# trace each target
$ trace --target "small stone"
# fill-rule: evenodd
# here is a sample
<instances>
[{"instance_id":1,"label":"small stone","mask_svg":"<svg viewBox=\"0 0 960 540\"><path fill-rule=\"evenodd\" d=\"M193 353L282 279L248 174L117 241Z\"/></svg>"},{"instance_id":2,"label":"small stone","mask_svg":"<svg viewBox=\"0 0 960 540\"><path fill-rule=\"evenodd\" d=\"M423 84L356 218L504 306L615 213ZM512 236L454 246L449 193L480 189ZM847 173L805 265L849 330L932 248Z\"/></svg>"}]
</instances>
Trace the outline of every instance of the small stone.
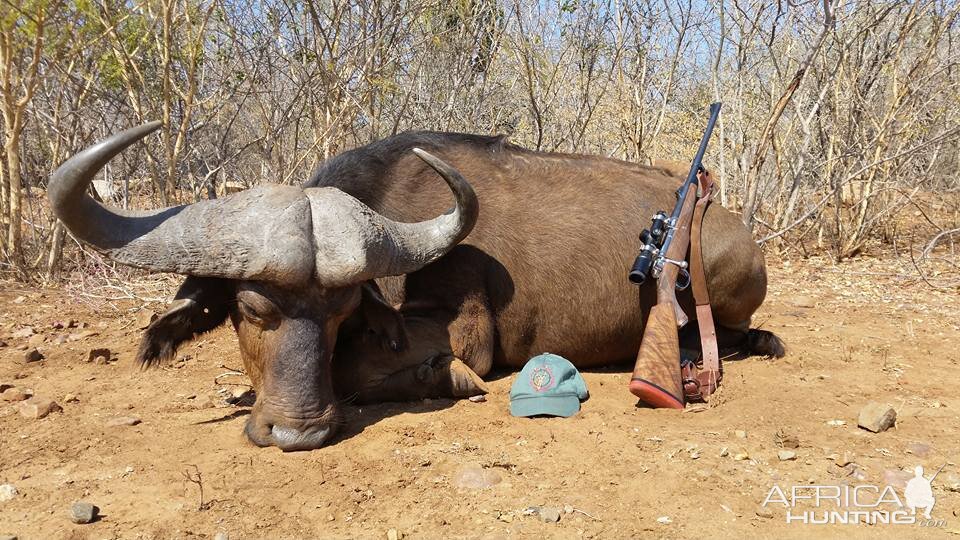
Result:
<instances>
[{"instance_id":1,"label":"small stone","mask_svg":"<svg viewBox=\"0 0 960 540\"><path fill-rule=\"evenodd\" d=\"M14 387L14 385L7 383L0 383L0 394L1 394L7 390Z\"/></svg>"},{"instance_id":2,"label":"small stone","mask_svg":"<svg viewBox=\"0 0 960 540\"><path fill-rule=\"evenodd\" d=\"M835 420L830 420L825 423L828 425L834 427L841 427L846 425L847 423L846 421L838 419L833 419Z\"/></svg>"},{"instance_id":3,"label":"small stone","mask_svg":"<svg viewBox=\"0 0 960 540\"><path fill-rule=\"evenodd\" d=\"M774 516L772 512L768 510L764 509L756 511L756 515L759 517L766 519L772 519Z\"/></svg>"},{"instance_id":4,"label":"small stone","mask_svg":"<svg viewBox=\"0 0 960 540\"><path fill-rule=\"evenodd\" d=\"M746 439L747 435L746 431L740 430L736 430L734 433L737 438L742 439Z\"/></svg>"},{"instance_id":5,"label":"small stone","mask_svg":"<svg viewBox=\"0 0 960 540\"><path fill-rule=\"evenodd\" d=\"M662 517L658 517L656 521L659 523L664 524L668 524L672 523L672 519L668 516L660 516Z\"/></svg>"},{"instance_id":6,"label":"small stone","mask_svg":"<svg viewBox=\"0 0 960 540\"><path fill-rule=\"evenodd\" d=\"M943 483L943 487L947 490L955 493L960 492L960 476L951 472L944 475Z\"/></svg>"},{"instance_id":7,"label":"small stone","mask_svg":"<svg viewBox=\"0 0 960 540\"><path fill-rule=\"evenodd\" d=\"M727 447L723 447L720 452L719 455L720 458L725 457L729 455L729 451Z\"/></svg>"},{"instance_id":8,"label":"small stone","mask_svg":"<svg viewBox=\"0 0 960 540\"><path fill-rule=\"evenodd\" d=\"M87 330L81 332L70 334L67 339L70 341L79 341L90 337L97 336L99 332Z\"/></svg>"},{"instance_id":9,"label":"small stone","mask_svg":"<svg viewBox=\"0 0 960 540\"><path fill-rule=\"evenodd\" d=\"M27 326L16 331L11 335L15 339L26 339L32 336L35 332L32 327Z\"/></svg>"},{"instance_id":10,"label":"small stone","mask_svg":"<svg viewBox=\"0 0 960 540\"><path fill-rule=\"evenodd\" d=\"M875 402L869 402L860 412L858 422L859 427L875 433L883 432L896 424L896 411L892 406Z\"/></svg>"},{"instance_id":11,"label":"small stone","mask_svg":"<svg viewBox=\"0 0 960 540\"><path fill-rule=\"evenodd\" d=\"M0 535L0 540L18 540L18 537L14 535Z\"/></svg>"},{"instance_id":12,"label":"small stone","mask_svg":"<svg viewBox=\"0 0 960 540\"><path fill-rule=\"evenodd\" d=\"M21 295L21 296L16 297L12 302L15 304L21 304L25 302L27 298L26 297Z\"/></svg>"},{"instance_id":13,"label":"small stone","mask_svg":"<svg viewBox=\"0 0 960 540\"><path fill-rule=\"evenodd\" d=\"M501 482L502 478L496 471L482 468L479 464L471 463L460 468L454 473L452 481L456 487L471 489L483 489L491 487Z\"/></svg>"},{"instance_id":14,"label":"small stone","mask_svg":"<svg viewBox=\"0 0 960 540\"><path fill-rule=\"evenodd\" d=\"M252 406L256 400L256 394L251 388L243 387L238 387L233 389L230 396L227 400L228 403L238 406Z\"/></svg>"},{"instance_id":15,"label":"small stone","mask_svg":"<svg viewBox=\"0 0 960 540\"><path fill-rule=\"evenodd\" d=\"M153 311L145 308L138 311L135 319L137 328L142 330L147 328L151 324L158 318L157 314Z\"/></svg>"},{"instance_id":16,"label":"small stone","mask_svg":"<svg viewBox=\"0 0 960 540\"><path fill-rule=\"evenodd\" d=\"M76 395L69 393L64 396L64 402L67 403L71 403L78 402L79 400Z\"/></svg>"},{"instance_id":17,"label":"small stone","mask_svg":"<svg viewBox=\"0 0 960 540\"><path fill-rule=\"evenodd\" d=\"M61 345L67 342L68 340L68 335L64 334L58 334L53 340L53 344L57 345Z\"/></svg>"},{"instance_id":18,"label":"small stone","mask_svg":"<svg viewBox=\"0 0 960 540\"><path fill-rule=\"evenodd\" d=\"M467 399L471 402L478 403L486 402L487 400L485 396L486 395L477 395L475 396L471 396Z\"/></svg>"},{"instance_id":19,"label":"small stone","mask_svg":"<svg viewBox=\"0 0 960 540\"><path fill-rule=\"evenodd\" d=\"M789 450L780 450L778 453L778 459L781 461L788 461L797 460L797 455L795 451Z\"/></svg>"},{"instance_id":20,"label":"small stone","mask_svg":"<svg viewBox=\"0 0 960 540\"><path fill-rule=\"evenodd\" d=\"M24 355L24 359L26 363L36 362L41 360L45 357L39 350L35 348L31 348L26 351Z\"/></svg>"},{"instance_id":21,"label":"small stone","mask_svg":"<svg viewBox=\"0 0 960 540\"><path fill-rule=\"evenodd\" d=\"M87 524L92 522L96 519L99 509L93 504L86 502L76 502L71 505L69 516L72 522L78 524Z\"/></svg>"},{"instance_id":22,"label":"small stone","mask_svg":"<svg viewBox=\"0 0 960 540\"><path fill-rule=\"evenodd\" d=\"M40 346L44 343L46 339L44 335L40 334L35 334L29 338L27 343L29 347L35 348Z\"/></svg>"},{"instance_id":23,"label":"small stone","mask_svg":"<svg viewBox=\"0 0 960 540\"><path fill-rule=\"evenodd\" d=\"M226 532L220 531L215 534L214 539L215 540L229 540L229 536Z\"/></svg>"},{"instance_id":24,"label":"small stone","mask_svg":"<svg viewBox=\"0 0 960 540\"><path fill-rule=\"evenodd\" d=\"M565 505L563 509L564 513L566 514L570 514L574 512L575 508L571 505Z\"/></svg>"},{"instance_id":25,"label":"small stone","mask_svg":"<svg viewBox=\"0 0 960 540\"><path fill-rule=\"evenodd\" d=\"M0 502L4 502L9 501L13 499L17 496L18 492L17 488L11 484L4 484L0 486Z\"/></svg>"},{"instance_id":26,"label":"small stone","mask_svg":"<svg viewBox=\"0 0 960 540\"><path fill-rule=\"evenodd\" d=\"M89 351L88 356L88 361L93 362L98 365L103 365L109 362L111 358L111 351L107 348L94 348Z\"/></svg>"},{"instance_id":27,"label":"small stone","mask_svg":"<svg viewBox=\"0 0 960 540\"><path fill-rule=\"evenodd\" d=\"M28 399L33 395L28 391L18 388L9 388L0 395L0 400L8 402L20 402Z\"/></svg>"},{"instance_id":28,"label":"small stone","mask_svg":"<svg viewBox=\"0 0 960 540\"><path fill-rule=\"evenodd\" d=\"M559 522L561 517L560 512L558 509L550 507L541 507L538 513L541 520L546 523L554 523Z\"/></svg>"},{"instance_id":29,"label":"small stone","mask_svg":"<svg viewBox=\"0 0 960 540\"><path fill-rule=\"evenodd\" d=\"M32 419L41 419L54 412L61 412L62 408L55 402L51 400L38 397L31 397L31 398L18 404L18 409L21 416Z\"/></svg>"},{"instance_id":30,"label":"small stone","mask_svg":"<svg viewBox=\"0 0 960 540\"><path fill-rule=\"evenodd\" d=\"M106 421L104 426L109 427L135 426L141 423L141 419L137 417L133 416L119 416Z\"/></svg>"},{"instance_id":31,"label":"small stone","mask_svg":"<svg viewBox=\"0 0 960 540\"><path fill-rule=\"evenodd\" d=\"M387 540L401 540L404 536L396 529L391 528L386 532Z\"/></svg>"},{"instance_id":32,"label":"small stone","mask_svg":"<svg viewBox=\"0 0 960 540\"><path fill-rule=\"evenodd\" d=\"M855 459L855 454L849 452L845 452L842 456L837 458L835 461L836 465L840 467L844 467L851 463L853 463Z\"/></svg>"},{"instance_id":33,"label":"small stone","mask_svg":"<svg viewBox=\"0 0 960 540\"><path fill-rule=\"evenodd\" d=\"M806 308L813 308L816 306L816 302L813 298L805 296L798 296L793 299L793 305L797 307Z\"/></svg>"},{"instance_id":34,"label":"small stone","mask_svg":"<svg viewBox=\"0 0 960 540\"><path fill-rule=\"evenodd\" d=\"M506 523L511 523L514 521L514 517L512 513L500 513L496 516L498 520Z\"/></svg>"},{"instance_id":35,"label":"small stone","mask_svg":"<svg viewBox=\"0 0 960 540\"><path fill-rule=\"evenodd\" d=\"M745 452L743 452L735 454L733 459L736 461L742 461L749 460L750 458L749 454Z\"/></svg>"}]
</instances>

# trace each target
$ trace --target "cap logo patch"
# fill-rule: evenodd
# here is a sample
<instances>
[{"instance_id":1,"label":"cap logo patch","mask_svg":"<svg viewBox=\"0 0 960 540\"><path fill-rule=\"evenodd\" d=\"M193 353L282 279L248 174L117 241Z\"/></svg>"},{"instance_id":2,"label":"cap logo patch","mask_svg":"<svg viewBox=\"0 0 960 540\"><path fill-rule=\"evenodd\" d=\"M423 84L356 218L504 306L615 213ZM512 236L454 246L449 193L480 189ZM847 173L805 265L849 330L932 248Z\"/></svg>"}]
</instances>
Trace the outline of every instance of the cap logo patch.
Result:
<instances>
[{"instance_id":1,"label":"cap logo patch","mask_svg":"<svg viewBox=\"0 0 960 540\"><path fill-rule=\"evenodd\" d=\"M532 370L530 374L530 384L534 391L539 392L544 392L555 386L555 381L551 369L545 365Z\"/></svg>"}]
</instances>

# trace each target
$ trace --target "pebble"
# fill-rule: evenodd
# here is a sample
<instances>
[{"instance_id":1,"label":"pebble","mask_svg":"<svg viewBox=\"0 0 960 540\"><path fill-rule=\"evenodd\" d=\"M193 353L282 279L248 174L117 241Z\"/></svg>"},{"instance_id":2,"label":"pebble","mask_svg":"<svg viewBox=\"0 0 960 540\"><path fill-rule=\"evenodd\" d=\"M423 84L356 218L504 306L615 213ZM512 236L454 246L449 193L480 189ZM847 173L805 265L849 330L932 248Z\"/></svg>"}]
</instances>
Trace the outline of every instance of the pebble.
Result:
<instances>
[{"instance_id":1,"label":"pebble","mask_svg":"<svg viewBox=\"0 0 960 540\"><path fill-rule=\"evenodd\" d=\"M734 433L737 438L742 439L746 439L747 435L746 431L740 430L736 430Z\"/></svg>"},{"instance_id":2,"label":"pebble","mask_svg":"<svg viewBox=\"0 0 960 540\"><path fill-rule=\"evenodd\" d=\"M546 523L554 523L559 522L561 517L560 512L558 509L550 507L542 507L538 510L538 514L541 520Z\"/></svg>"},{"instance_id":3,"label":"pebble","mask_svg":"<svg viewBox=\"0 0 960 540\"><path fill-rule=\"evenodd\" d=\"M17 402L27 400L33 395L25 390L18 388L9 388L0 395L0 400L8 402Z\"/></svg>"},{"instance_id":4,"label":"pebble","mask_svg":"<svg viewBox=\"0 0 960 540\"><path fill-rule=\"evenodd\" d=\"M471 402L478 403L486 402L487 400L485 396L486 395L478 395L476 396L471 396L467 399Z\"/></svg>"},{"instance_id":5,"label":"pebble","mask_svg":"<svg viewBox=\"0 0 960 540\"><path fill-rule=\"evenodd\" d=\"M660 516L662 517L658 517L656 521L659 523L664 524L668 524L672 523L672 519L668 516Z\"/></svg>"},{"instance_id":6,"label":"pebble","mask_svg":"<svg viewBox=\"0 0 960 540\"><path fill-rule=\"evenodd\" d=\"M35 334L29 338L28 342L28 346L33 347L38 347L44 343L46 339L44 335L40 334Z\"/></svg>"},{"instance_id":7,"label":"pebble","mask_svg":"<svg viewBox=\"0 0 960 540\"><path fill-rule=\"evenodd\" d=\"M105 426L109 427L132 426L137 425L141 423L141 419L137 417L133 416L119 416L106 421Z\"/></svg>"},{"instance_id":8,"label":"pebble","mask_svg":"<svg viewBox=\"0 0 960 540\"><path fill-rule=\"evenodd\" d=\"M64 402L67 403L79 402L79 400L76 395L68 393L64 397Z\"/></svg>"},{"instance_id":9,"label":"pebble","mask_svg":"<svg viewBox=\"0 0 960 540\"><path fill-rule=\"evenodd\" d=\"M32 327L27 326L13 333L11 336L16 339L24 339L28 338L33 335L34 335L35 331Z\"/></svg>"},{"instance_id":10,"label":"pebble","mask_svg":"<svg viewBox=\"0 0 960 540\"><path fill-rule=\"evenodd\" d=\"M18 537L14 535L0 535L0 540L18 540Z\"/></svg>"},{"instance_id":11,"label":"pebble","mask_svg":"<svg viewBox=\"0 0 960 540\"><path fill-rule=\"evenodd\" d=\"M36 362L42 360L45 356L36 348L29 348L24 354L24 359L26 363Z\"/></svg>"},{"instance_id":12,"label":"pebble","mask_svg":"<svg viewBox=\"0 0 960 540\"><path fill-rule=\"evenodd\" d=\"M733 459L736 461L742 461L750 459L749 453L743 452L735 454Z\"/></svg>"},{"instance_id":13,"label":"pebble","mask_svg":"<svg viewBox=\"0 0 960 540\"><path fill-rule=\"evenodd\" d=\"M107 348L94 348L89 351L88 356L88 362L93 362L98 365L104 365L108 363L111 358L111 351Z\"/></svg>"},{"instance_id":14,"label":"pebble","mask_svg":"<svg viewBox=\"0 0 960 540\"><path fill-rule=\"evenodd\" d=\"M14 385L7 383L0 383L0 394L1 394L7 390L14 387Z\"/></svg>"},{"instance_id":15,"label":"pebble","mask_svg":"<svg viewBox=\"0 0 960 540\"><path fill-rule=\"evenodd\" d=\"M870 402L861 409L858 420L859 427L875 433L885 431L896 424L896 411L892 406L876 402Z\"/></svg>"},{"instance_id":16,"label":"pebble","mask_svg":"<svg viewBox=\"0 0 960 540\"><path fill-rule=\"evenodd\" d=\"M768 510L764 509L756 511L756 515L759 517L767 519L772 519L774 516L772 512Z\"/></svg>"},{"instance_id":17,"label":"pebble","mask_svg":"<svg viewBox=\"0 0 960 540\"><path fill-rule=\"evenodd\" d=\"M88 331L84 331L70 334L67 339L69 341L77 341L85 339L89 337L97 336L99 332L86 330Z\"/></svg>"},{"instance_id":18,"label":"pebble","mask_svg":"<svg viewBox=\"0 0 960 540\"><path fill-rule=\"evenodd\" d=\"M960 492L960 476L951 472L944 475L943 483L943 487L948 491L954 492L956 493Z\"/></svg>"},{"instance_id":19,"label":"pebble","mask_svg":"<svg viewBox=\"0 0 960 540\"><path fill-rule=\"evenodd\" d=\"M457 487L469 489L483 489L491 487L501 482L502 478L496 471L482 468L479 464L471 463L459 468L454 474L452 480L453 484Z\"/></svg>"},{"instance_id":20,"label":"pebble","mask_svg":"<svg viewBox=\"0 0 960 540\"><path fill-rule=\"evenodd\" d=\"M241 387L232 389L231 395L227 400L228 403L238 406L252 406L256 400L256 394L251 388Z\"/></svg>"},{"instance_id":21,"label":"pebble","mask_svg":"<svg viewBox=\"0 0 960 540\"><path fill-rule=\"evenodd\" d=\"M70 509L70 519L73 523L80 524L85 524L93 522L96 518L99 510L96 506L90 503L81 501L73 503Z\"/></svg>"},{"instance_id":22,"label":"pebble","mask_svg":"<svg viewBox=\"0 0 960 540\"><path fill-rule=\"evenodd\" d=\"M21 295L21 296L16 297L12 302L15 304L20 304L24 303L27 299L26 297Z\"/></svg>"},{"instance_id":23,"label":"pebble","mask_svg":"<svg viewBox=\"0 0 960 540\"><path fill-rule=\"evenodd\" d=\"M214 539L215 540L229 540L229 535L225 532L220 531L215 534Z\"/></svg>"},{"instance_id":24,"label":"pebble","mask_svg":"<svg viewBox=\"0 0 960 540\"><path fill-rule=\"evenodd\" d=\"M9 501L15 498L18 493L17 489L14 485L10 484L4 484L0 486L0 502L4 502Z\"/></svg>"},{"instance_id":25,"label":"pebble","mask_svg":"<svg viewBox=\"0 0 960 540\"><path fill-rule=\"evenodd\" d=\"M138 328L142 330L147 328L151 324L158 318L157 314L153 311L148 309L142 309L137 312L135 320Z\"/></svg>"},{"instance_id":26,"label":"pebble","mask_svg":"<svg viewBox=\"0 0 960 540\"><path fill-rule=\"evenodd\" d=\"M569 514L573 513L575 509L574 508L572 505L565 505L563 509L563 510L565 514Z\"/></svg>"},{"instance_id":27,"label":"pebble","mask_svg":"<svg viewBox=\"0 0 960 540\"><path fill-rule=\"evenodd\" d=\"M401 540L403 537L402 533L401 533L396 529L391 528L386 532L387 540Z\"/></svg>"},{"instance_id":28,"label":"pebble","mask_svg":"<svg viewBox=\"0 0 960 540\"><path fill-rule=\"evenodd\" d=\"M21 416L32 419L41 419L54 412L61 412L62 408L55 402L51 400L34 396L18 404L18 409Z\"/></svg>"},{"instance_id":29,"label":"pebble","mask_svg":"<svg viewBox=\"0 0 960 540\"><path fill-rule=\"evenodd\" d=\"M855 458L855 454L848 452L844 452L843 457L838 457L835 461L836 465L842 467L854 462Z\"/></svg>"},{"instance_id":30,"label":"pebble","mask_svg":"<svg viewBox=\"0 0 960 540\"><path fill-rule=\"evenodd\" d=\"M797 460L797 455L795 451L789 450L780 450L778 453L778 457L780 461L788 461Z\"/></svg>"},{"instance_id":31,"label":"pebble","mask_svg":"<svg viewBox=\"0 0 960 540\"><path fill-rule=\"evenodd\" d=\"M805 296L794 297L793 304L794 306L804 308L813 308L816 306L816 302L813 298Z\"/></svg>"},{"instance_id":32,"label":"pebble","mask_svg":"<svg viewBox=\"0 0 960 540\"><path fill-rule=\"evenodd\" d=\"M830 420L825 423L830 426L837 427L845 426L847 423L846 421L838 419L833 419L835 420Z\"/></svg>"},{"instance_id":33,"label":"pebble","mask_svg":"<svg viewBox=\"0 0 960 540\"><path fill-rule=\"evenodd\" d=\"M719 455L720 458L725 457L729 455L729 451L727 447L723 447L720 452Z\"/></svg>"}]
</instances>

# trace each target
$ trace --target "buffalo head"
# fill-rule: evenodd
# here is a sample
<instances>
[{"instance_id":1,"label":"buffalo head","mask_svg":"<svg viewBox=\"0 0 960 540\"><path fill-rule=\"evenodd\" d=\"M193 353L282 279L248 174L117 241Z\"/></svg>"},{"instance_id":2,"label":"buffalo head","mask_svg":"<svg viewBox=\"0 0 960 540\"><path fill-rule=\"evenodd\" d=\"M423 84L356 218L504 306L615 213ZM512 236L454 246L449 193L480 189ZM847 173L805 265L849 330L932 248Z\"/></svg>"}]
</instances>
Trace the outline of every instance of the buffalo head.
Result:
<instances>
[{"instance_id":1,"label":"buffalo head","mask_svg":"<svg viewBox=\"0 0 960 540\"><path fill-rule=\"evenodd\" d=\"M412 272L441 257L469 233L477 219L478 205L474 191L455 169L419 148L413 151L443 177L455 195L456 208L424 223L401 223L390 220L337 188L305 188L268 184L220 199L151 211L123 211L105 207L84 193L95 175L112 157L159 127L158 121L116 134L79 153L61 165L51 177L48 194L53 211L73 235L115 261L140 268L189 276L168 312L146 330L137 360L145 367L172 356L179 343L230 319L238 334L243 362L258 396L245 431L250 440L261 446L275 445L285 450L320 448L337 428L338 412L331 376L331 358L340 324L354 312L378 314L379 295L365 284L375 278Z\"/></svg>"}]
</instances>

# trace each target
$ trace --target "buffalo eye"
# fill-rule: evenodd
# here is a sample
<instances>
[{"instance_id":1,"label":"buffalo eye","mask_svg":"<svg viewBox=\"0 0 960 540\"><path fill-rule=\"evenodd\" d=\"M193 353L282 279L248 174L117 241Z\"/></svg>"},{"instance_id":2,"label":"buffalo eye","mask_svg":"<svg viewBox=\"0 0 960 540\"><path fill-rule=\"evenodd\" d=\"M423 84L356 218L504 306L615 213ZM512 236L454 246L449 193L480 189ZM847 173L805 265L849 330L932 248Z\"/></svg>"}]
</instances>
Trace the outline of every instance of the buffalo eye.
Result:
<instances>
[{"instance_id":1,"label":"buffalo eye","mask_svg":"<svg viewBox=\"0 0 960 540\"><path fill-rule=\"evenodd\" d=\"M244 318L251 323L260 327L266 327L273 326L276 322L278 318L278 311L272 303L259 295L248 294L244 295L238 295L237 302L239 311Z\"/></svg>"}]
</instances>

